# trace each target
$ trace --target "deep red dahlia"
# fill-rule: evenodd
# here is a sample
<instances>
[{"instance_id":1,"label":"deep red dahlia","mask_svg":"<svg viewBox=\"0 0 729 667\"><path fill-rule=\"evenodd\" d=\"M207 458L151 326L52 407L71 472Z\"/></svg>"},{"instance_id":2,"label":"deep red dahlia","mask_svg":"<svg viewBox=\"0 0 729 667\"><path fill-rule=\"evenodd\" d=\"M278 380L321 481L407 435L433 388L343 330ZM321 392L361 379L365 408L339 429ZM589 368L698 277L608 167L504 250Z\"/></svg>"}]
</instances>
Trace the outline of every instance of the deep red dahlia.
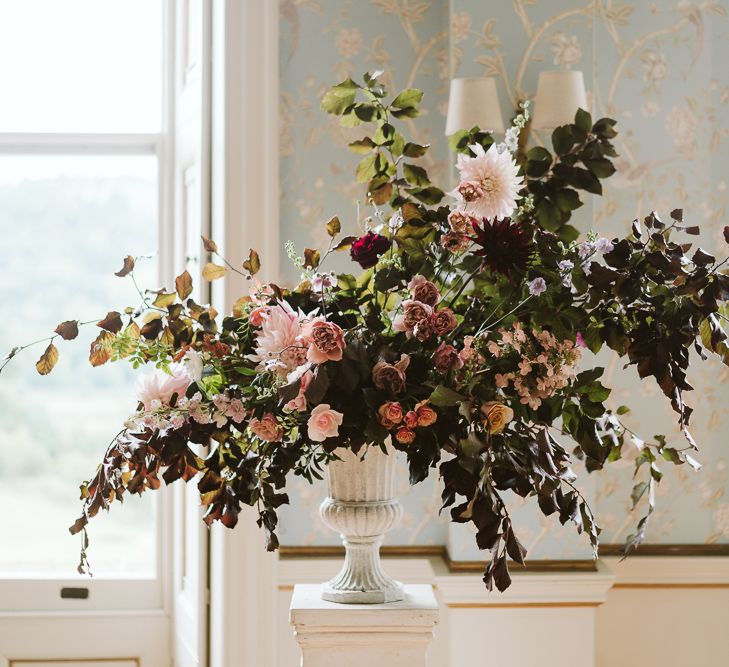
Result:
<instances>
[{"instance_id":1,"label":"deep red dahlia","mask_svg":"<svg viewBox=\"0 0 729 667\"><path fill-rule=\"evenodd\" d=\"M529 260L533 252L532 231L528 226L512 222L508 217L498 221L490 221L484 218L481 227L475 220L472 225L475 233L474 241L480 248L473 253L483 259L483 266L488 266L491 271L511 278L516 274L522 274L526 272Z\"/></svg>"}]
</instances>

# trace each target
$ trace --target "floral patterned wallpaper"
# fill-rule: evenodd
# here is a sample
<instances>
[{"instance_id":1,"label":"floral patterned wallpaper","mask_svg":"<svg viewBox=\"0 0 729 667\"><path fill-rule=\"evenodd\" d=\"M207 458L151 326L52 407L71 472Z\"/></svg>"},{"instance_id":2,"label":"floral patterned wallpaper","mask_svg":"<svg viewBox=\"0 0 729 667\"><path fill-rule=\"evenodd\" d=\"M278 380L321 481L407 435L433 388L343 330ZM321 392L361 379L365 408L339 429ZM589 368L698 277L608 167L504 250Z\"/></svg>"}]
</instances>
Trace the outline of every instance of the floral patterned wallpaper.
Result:
<instances>
[{"instance_id":1,"label":"floral patterned wallpaper","mask_svg":"<svg viewBox=\"0 0 729 667\"><path fill-rule=\"evenodd\" d=\"M683 207L692 223L702 226L701 245L710 251L722 248L721 230L726 221L729 138L729 73L722 64L729 53L727 9L723 0L659 0L655 2L621 2L613 0L519 0L492 2L477 0L281 0L281 235L301 246L323 240L322 222L335 213L353 229L357 226L357 198L363 194L351 176L355 160L345 149L350 134L318 110L319 99L328 84L371 69L384 69L391 85L424 88L427 113L412 124L418 139L433 142L433 175L447 178L449 158L443 135L449 77L461 76L496 76L505 119L510 116L517 101L533 95L540 70L569 68L583 70L593 115L609 115L619 120L618 172L607 184L605 196L586 202L577 223L585 232L592 228L605 235L625 231L631 220L654 209L666 215L673 207ZM648 532L649 543L729 543L729 478L726 443L729 438L728 369L713 361L694 368L693 433L700 446L701 471L668 467L658 495L658 507ZM406 521L387 538L390 544L447 544L453 557L468 560L481 558L466 530L438 518L438 484L434 479L409 491L402 479ZM628 425L645 434L664 433L680 438L673 416L651 382L639 382L632 370L620 377L618 362L606 353L604 363L616 406L627 402L640 408L626 417ZM624 459L591 480L593 502L604 527L603 542L624 541L635 520L628 514L633 452L626 450ZM587 558L586 542L518 500L514 503L522 538L534 558ZM283 515L283 544L337 544L337 537L319 524L317 510L324 489L303 484L291 490L295 506ZM549 137L534 134L532 142L549 142Z\"/></svg>"}]
</instances>

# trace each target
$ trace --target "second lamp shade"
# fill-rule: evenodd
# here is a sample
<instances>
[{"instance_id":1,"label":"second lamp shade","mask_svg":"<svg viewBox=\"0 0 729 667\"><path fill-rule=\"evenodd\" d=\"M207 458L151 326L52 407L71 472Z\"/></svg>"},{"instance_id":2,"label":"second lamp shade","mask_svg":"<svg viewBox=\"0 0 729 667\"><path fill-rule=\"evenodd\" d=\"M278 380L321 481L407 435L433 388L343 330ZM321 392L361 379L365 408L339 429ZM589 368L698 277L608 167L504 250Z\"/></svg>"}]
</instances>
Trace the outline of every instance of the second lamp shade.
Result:
<instances>
[{"instance_id":1,"label":"second lamp shade","mask_svg":"<svg viewBox=\"0 0 729 667\"><path fill-rule=\"evenodd\" d=\"M469 130L476 125L484 131L499 132L504 132L504 125L501 112L495 78L474 77L472 78L458 78L451 80L449 100L445 134L449 136L462 129Z\"/></svg>"},{"instance_id":2,"label":"second lamp shade","mask_svg":"<svg viewBox=\"0 0 729 667\"><path fill-rule=\"evenodd\" d=\"M532 129L553 129L559 126L574 122L575 114L579 107L587 110L587 101L582 71L562 70L540 72L536 95L534 101L534 109L532 125Z\"/></svg>"}]
</instances>

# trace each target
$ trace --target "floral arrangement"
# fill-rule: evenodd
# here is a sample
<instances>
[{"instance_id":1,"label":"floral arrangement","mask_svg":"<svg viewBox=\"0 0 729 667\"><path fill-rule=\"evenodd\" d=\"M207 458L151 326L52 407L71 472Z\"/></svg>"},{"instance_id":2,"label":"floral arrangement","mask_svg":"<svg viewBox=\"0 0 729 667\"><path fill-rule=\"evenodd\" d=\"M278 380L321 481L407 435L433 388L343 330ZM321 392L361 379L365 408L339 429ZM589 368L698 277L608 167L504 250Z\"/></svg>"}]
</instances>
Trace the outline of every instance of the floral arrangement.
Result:
<instances>
[{"instance_id":1,"label":"floral arrangement","mask_svg":"<svg viewBox=\"0 0 729 667\"><path fill-rule=\"evenodd\" d=\"M484 575L485 585L503 590L510 584L507 557L522 565L526 555L508 511L508 493L535 499L541 511L586 532L597 556L599 528L572 470L576 459L591 473L622 457L624 442L636 446L633 505L648 496L647 509L625 549L639 544L654 506L654 485L661 480L660 461L699 467L691 453L696 447L688 431L691 409L684 401L690 350L716 353L729 363L729 350L721 324L729 295L729 278L716 258L674 236L700 231L683 223L681 211L673 211L668 223L652 212L624 238L582 237L569 222L584 193L601 194L601 180L613 174L615 121L578 110L574 123L557 128L551 138L553 152L540 146L524 152L519 145L527 130L528 108L522 107L501 143L476 127L452 136L460 182L448 195L432 184L418 160L429 148L406 140L396 124L417 116L422 92L407 88L389 101L376 72L359 84L349 79L327 91L321 106L348 127L372 128L349 147L363 156L355 171L373 211L356 235L344 235L338 217L325 223L330 240L327 251L286 249L302 275L295 289L257 282L260 260L254 250L240 267L219 256L214 240L202 239L210 257L202 276L213 281L232 271L247 276L251 288L220 321L214 308L191 300L192 278L187 271L177 277L174 291L140 291L141 306L108 313L97 325L101 331L89 350L92 366L125 359L145 370L138 380L138 407L111 442L94 476L82 485L83 512L70 530L85 536L79 571L88 570L86 528L89 519L128 493L139 494L180 479L197 483L207 522L235 527L242 504L256 507L269 551L277 548L277 508L289 500L283 489L290 474L317 480L339 446L362 452L389 444L406 453L412 485L437 470L443 485L442 501L454 522L473 522L478 546L491 553ZM673 407L687 442L671 446L663 435L644 440L620 424L627 407L612 411L605 406L611 390L600 382L603 372L584 351L598 352L606 344L643 378L653 377ZM55 341L76 338L80 321L59 324L37 364L38 373L49 374L59 357ZM356 272L335 273L323 271L333 253L348 253ZM134 278L135 258L127 257L117 276ZM24 348L13 348L3 365Z\"/></svg>"}]
</instances>

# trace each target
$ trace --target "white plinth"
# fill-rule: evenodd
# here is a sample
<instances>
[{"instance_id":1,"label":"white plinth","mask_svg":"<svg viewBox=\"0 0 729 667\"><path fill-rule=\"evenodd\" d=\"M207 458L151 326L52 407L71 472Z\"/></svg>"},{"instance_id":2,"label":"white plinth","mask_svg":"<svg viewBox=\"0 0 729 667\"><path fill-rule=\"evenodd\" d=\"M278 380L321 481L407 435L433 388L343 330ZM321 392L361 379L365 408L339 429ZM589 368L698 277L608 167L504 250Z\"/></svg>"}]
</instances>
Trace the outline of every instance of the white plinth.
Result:
<instances>
[{"instance_id":1,"label":"white plinth","mask_svg":"<svg viewBox=\"0 0 729 667\"><path fill-rule=\"evenodd\" d=\"M406 585L404 600L382 604L338 604L321 599L321 585L295 585L290 608L290 621L294 628L294 634L302 652L301 667L426 667L426 653L439 617L438 607L431 585Z\"/></svg>"}]
</instances>

